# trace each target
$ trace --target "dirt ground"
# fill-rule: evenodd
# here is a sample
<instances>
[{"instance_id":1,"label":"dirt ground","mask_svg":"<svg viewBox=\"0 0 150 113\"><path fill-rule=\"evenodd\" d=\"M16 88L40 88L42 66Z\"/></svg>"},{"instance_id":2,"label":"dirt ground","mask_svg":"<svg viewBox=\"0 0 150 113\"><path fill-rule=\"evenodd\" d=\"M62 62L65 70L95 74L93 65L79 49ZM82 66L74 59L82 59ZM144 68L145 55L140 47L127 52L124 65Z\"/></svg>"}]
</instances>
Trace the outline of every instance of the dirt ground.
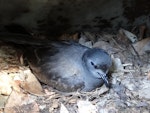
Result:
<instances>
[{"instance_id":1,"label":"dirt ground","mask_svg":"<svg viewBox=\"0 0 150 113\"><path fill-rule=\"evenodd\" d=\"M35 77L31 78L30 80L26 80L26 75L32 75L28 66L22 65L21 61L23 61L22 57L18 58L18 51L14 48L8 45L1 42L0 45L0 107L0 113L54 113L150 113L150 55L143 50L141 54L133 47L134 43L132 43L125 37L119 34L109 34L105 33L99 34L89 33L87 32L80 34L78 42L89 47L97 47L105 49L111 56L113 60L113 65L109 73L109 80L112 86L108 89L103 84L103 86L91 92L79 92L65 93L57 91L48 86L44 84L39 84ZM77 36L74 34L73 38Z\"/></svg>"}]
</instances>

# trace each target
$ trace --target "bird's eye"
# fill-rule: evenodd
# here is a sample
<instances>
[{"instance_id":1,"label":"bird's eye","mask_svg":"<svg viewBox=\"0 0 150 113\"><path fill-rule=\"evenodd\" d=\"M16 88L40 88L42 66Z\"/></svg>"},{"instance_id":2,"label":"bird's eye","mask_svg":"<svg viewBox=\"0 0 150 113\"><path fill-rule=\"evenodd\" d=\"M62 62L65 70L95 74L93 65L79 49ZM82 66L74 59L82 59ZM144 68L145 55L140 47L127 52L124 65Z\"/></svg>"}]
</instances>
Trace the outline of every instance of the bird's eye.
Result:
<instances>
[{"instance_id":1,"label":"bird's eye","mask_svg":"<svg viewBox=\"0 0 150 113\"><path fill-rule=\"evenodd\" d=\"M94 66L95 69L98 69L98 66L96 65L92 62L91 61L91 65Z\"/></svg>"},{"instance_id":2,"label":"bird's eye","mask_svg":"<svg viewBox=\"0 0 150 113\"><path fill-rule=\"evenodd\" d=\"M92 62L91 61L91 65L96 69L100 68L98 67L100 66L96 65Z\"/></svg>"},{"instance_id":3,"label":"bird's eye","mask_svg":"<svg viewBox=\"0 0 150 113\"><path fill-rule=\"evenodd\" d=\"M92 65L94 66L94 63L92 61L91 64Z\"/></svg>"}]
</instances>

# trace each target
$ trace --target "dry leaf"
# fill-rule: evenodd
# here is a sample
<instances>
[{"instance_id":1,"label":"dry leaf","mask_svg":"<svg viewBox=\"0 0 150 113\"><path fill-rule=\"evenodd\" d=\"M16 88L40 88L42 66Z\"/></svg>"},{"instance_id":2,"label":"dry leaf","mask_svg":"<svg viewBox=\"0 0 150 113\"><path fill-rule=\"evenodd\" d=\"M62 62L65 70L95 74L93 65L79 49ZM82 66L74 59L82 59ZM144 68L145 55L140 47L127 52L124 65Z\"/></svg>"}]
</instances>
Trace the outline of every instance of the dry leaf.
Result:
<instances>
[{"instance_id":1,"label":"dry leaf","mask_svg":"<svg viewBox=\"0 0 150 113\"><path fill-rule=\"evenodd\" d=\"M147 74L149 81L150 79L150 70Z\"/></svg>"},{"instance_id":2,"label":"dry leaf","mask_svg":"<svg viewBox=\"0 0 150 113\"><path fill-rule=\"evenodd\" d=\"M80 44L90 48L92 48L92 42L85 34L81 34L79 41L78 41Z\"/></svg>"},{"instance_id":3,"label":"dry leaf","mask_svg":"<svg viewBox=\"0 0 150 113\"><path fill-rule=\"evenodd\" d=\"M16 90L16 91L20 91L20 89L18 85L8 74L4 72L0 72L0 93L4 95L10 95L10 94L12 90L12 88Z\"/></svg>"},{"instance_id":4,"label":"dry leaf","mask_svg":"<svg viewBox=\"0 0 150 113\"><path fill-rule=\"evenodd\" d=\"M141 25L139 28L139 38L140 40L143 39L146 28L146 25Z\"/></svg>"},{"instance_id":5,"label":"dry leaf","mask_svg":"<svg viewBox=\"0 0 150 113\"><path fill-rule=\"evenodd\" d=\"M25 103L27 103L29 98L28 97L28 96L20 92L19 93L14 90L15 91L12 91L11 95L10 95L8 100L5 106L4 112L7 113L17 113L16 108L17 108Z\"/></svg>"},{"instance_id":6,"label":"dry leaf","mask_svg":"<svg viewBox=\"0 0 150 113\"><path fill-rule=\"evenodd\" d=\"M54 109L58 108L59 106L58 102L56 101L54 101L51 107Z\"/></svg>"},{"instance_id":7,"label":"dry leaf","mask_svg":"<svg viewBox=\"0 0 150 113\"><path fill-rule=\"evenodd\" d=\"M75 104L77 101L77 99L72 99L68 101L68 103L73 104Z\"/></svg>"},{"instance_id":8,"label":"dry leaf","mask_svg":"<svg viewBox=\"0 0 150 113\"><path fill-rule=\"evenodd\" d=\"M137 36L134 34L124 29L120 29L120 33L121 31L126 37L127 38L133 43L137 41Z\"/></svg>"},{"instance_id":9,"label":"dry leaf","mask_svg":"<svg viewBox=\"0 0 150 113\"><path fill-rule=\"evenodd\" d=\"M111 46L108 42L102 41L97 41L93 46L93 47L100 48L105 50L110 54L111 54L115 53L119 51L120 50L116 48Z\"/></svg>"},{"instance_id":10,"label":"dry leaf","mask_svg":"<svg viewBox=\"0 0 150 113\"><path fill-rule=\"evenodd\" d=\"M149 37L147 38L146 38L142 40L137 42L138 43L133 44L133 46L140 56L141 55L142 55L146 52L150 52L150 37Z\"/></svg>"},{"instance_id":11,"label":"dry leaf","mask_svg":"<svg viewBox=\"0 0 150 113\"><path fill-rule=\"evenodd\" d=\"M37 79L31 72L30 70L27 70L25 71L26 77L25 81L21 83L21 87L25 90L32 94L39 96L41 96L46 95L44 93L41 85Z\"/></svg>"},{"instance_id":12,"label":"dry leaf","mask_svg":"<svg viewBox=\"0 0 150 113\"><path fill-rule=\"evenodd\" d=\"M78 41L78 33L76 33L71 35L69 34L63 34L60 38L59 36L59 40L71 40Z\"/></svg>"},{"instance_id":13,"label":"dry leaf","mask_svg":"<svg viewBox=\"0 0 150 113\"><path fill-rule=\"evenodd\" d=\"M55 110L53 109L57 109L59 106L59 104L57 100L53 100L53 102L49 109L49 112L51 113Z\"/></svg>"},{"instance_id":14,"label":"dry leaf","mask_svg":"<svg viewBox=\"0 0 150 113\"><path fill-rule=\"evenodd\" d=\"M104 85L103 86L102 85L98 91L98 95L101 95L105 93L110 89L108 88Z\"/></svg>"}]
</instances>

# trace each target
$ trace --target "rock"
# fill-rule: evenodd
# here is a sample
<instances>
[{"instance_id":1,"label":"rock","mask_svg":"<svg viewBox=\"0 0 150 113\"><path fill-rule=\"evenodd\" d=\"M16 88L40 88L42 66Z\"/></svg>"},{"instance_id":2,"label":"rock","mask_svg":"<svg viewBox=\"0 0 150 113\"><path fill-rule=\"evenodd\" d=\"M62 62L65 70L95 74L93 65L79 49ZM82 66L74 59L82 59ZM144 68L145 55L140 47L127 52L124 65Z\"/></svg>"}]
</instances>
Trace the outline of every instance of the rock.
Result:
<instances>
[{"instance_id":1,"label":"rock","mask_svg":"<svg viewBox=\"0 0 150 113\"><path fill-rule=\"evenodd\" d=\"M145 79L144 78L141 82L141 84L140 88L142 88L138 91L139 97L140 98L144 99L142 98L149 99L150 99L150 81Z\"/></svg>"},{"instance_id":2,"label":"rock","mask_svg":"<svg viewBox=\"0 0 150 113\"><path fill-rule=\"evenodd\" d=\"M64 105L64 104L61 103L60 112L61 113L69 113L69 111L67 109Z\"/></svg>"},{"instance_id":3,"label":"rock","mask_svg":"<svg viewBox=\"0 0 150 113\"><path fill-rule=\"evenodd\" d=\"M91 105L91 102L87 101L79 100L77 104L78 108L78 113L97 113L97 112L96 105L95 107L92 103Z\"/></svg>"}]
</instances>

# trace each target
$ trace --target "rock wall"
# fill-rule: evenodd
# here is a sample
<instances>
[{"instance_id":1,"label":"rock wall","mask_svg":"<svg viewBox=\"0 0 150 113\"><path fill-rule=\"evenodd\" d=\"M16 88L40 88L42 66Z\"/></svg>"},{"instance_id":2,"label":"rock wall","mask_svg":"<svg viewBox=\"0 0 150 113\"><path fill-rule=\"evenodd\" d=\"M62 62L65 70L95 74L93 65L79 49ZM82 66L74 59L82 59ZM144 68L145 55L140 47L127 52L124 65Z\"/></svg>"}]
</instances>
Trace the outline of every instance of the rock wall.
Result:
<instances>
[{"instance_id":1,"label":"rock wall","mask_svg":"<svg viewBox=\"0 0 150 113\"><path fill-rule=\"evenodd\" d=\"M149 14L150 8L150 1L146 0L90 0L31 0L11 0L13 1L7 0L0 0L0 28L1 28L6 25L14 23L20 24L30 31L50 36L56 36L60 35L64 33L72 33L78 31L88 31L99 32L107 30L107 31L114 32L118 30L121 27L128 29L130 29L134 26L137 26L141 24L146 24L149 28L150 26L150 21L149 17L150 13Z\"/></svg>"}]
</instances>

